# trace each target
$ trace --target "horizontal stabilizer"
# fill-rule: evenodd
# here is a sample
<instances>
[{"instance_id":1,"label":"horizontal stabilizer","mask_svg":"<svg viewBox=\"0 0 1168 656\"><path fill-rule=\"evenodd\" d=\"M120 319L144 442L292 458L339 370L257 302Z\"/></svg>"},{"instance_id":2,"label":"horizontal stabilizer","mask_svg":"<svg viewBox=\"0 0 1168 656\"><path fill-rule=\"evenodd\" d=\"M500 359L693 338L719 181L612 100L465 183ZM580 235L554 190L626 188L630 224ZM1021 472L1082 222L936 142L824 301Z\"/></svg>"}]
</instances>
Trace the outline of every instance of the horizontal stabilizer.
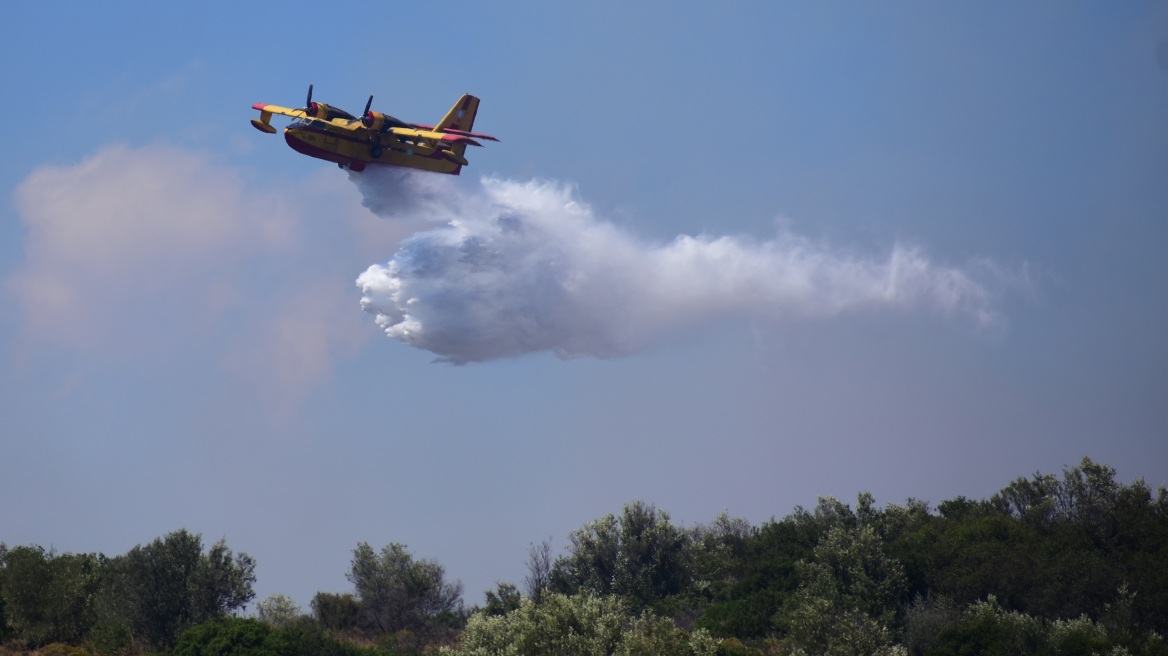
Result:
<instances>
[{"instance_id":1,"label":"horizontal stabilizer","mask_svg":"<svg viewBox=\"0 0 1168 656\"><path fill-rule=\"evenodd\" d=\"M483 145L468 137L459 135L441 134L440 138L442 142L475 146L480 147Z\"/></svg>"},{"instance_id":2,"label":"horizontal stabilizer","mask_svg":"<svg viewBox=\"0 0 1168 656\"><path fill-rule=\"evenodd\" d=\"M448 129L444 132L470 137L479 138L498 142L500 140L493 136L484 134L452 129Z\"/></svg>"},{"instance_id":3,"label":"horizontal stabilizer","mask_svg":"<svg viewBox=\"0 0 1168 656\"><path fill-rule=\"evenodd\" d=\"M447 128L440 131L450 134L455 134L464 136L484 139L499 142L499 139L490 135L449 128ZM412 127L420 130L431 131L437 131L438 127L422 124L408 124Z\"/></svg>"}]
</instances>

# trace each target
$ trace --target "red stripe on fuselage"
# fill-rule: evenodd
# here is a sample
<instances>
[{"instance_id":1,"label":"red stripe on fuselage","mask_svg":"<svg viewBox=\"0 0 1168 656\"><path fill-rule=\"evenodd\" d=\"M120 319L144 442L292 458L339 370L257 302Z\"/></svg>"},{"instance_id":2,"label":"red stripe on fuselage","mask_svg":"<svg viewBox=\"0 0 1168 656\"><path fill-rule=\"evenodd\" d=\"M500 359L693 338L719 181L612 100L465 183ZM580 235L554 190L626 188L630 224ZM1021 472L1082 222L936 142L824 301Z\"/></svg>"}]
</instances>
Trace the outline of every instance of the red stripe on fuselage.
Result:
<instances>
[{"instance_id":1,"label":"red stripe on fuselage","mask_svg":"<svg viewBox=\"0 0 1168 656\"><path fill-rule=\"evenodd\" d=\"M302 140L292 135L293 131L285 130L285 139L288 145L294 150L300 153L316 158L341 164L351 164L352 160L348 158L331 151L313 146Z\"/></svg>"}]
</instances>

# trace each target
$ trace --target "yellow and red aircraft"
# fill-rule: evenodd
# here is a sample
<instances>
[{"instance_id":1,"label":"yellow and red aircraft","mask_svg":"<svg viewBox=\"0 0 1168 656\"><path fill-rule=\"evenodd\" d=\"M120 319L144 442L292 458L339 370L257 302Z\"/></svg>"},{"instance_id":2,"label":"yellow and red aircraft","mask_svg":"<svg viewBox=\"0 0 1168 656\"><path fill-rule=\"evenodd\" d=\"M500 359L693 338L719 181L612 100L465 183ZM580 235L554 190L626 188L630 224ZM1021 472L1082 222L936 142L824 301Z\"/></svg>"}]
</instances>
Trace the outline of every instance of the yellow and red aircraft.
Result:
<instances>
[{"instance_id":1,"label":"yellow and red aircraft","mask_svg":"<svg viewBox=\"0 0 1168 656\"><path fill-rule=\"evenodd\" d=\"M252 108L261 111L260 119L251 119L251 124L263 133L275 134L276 128L269 123L273 113L297 118L283 130L288 146L300 153L336 163L342 168L360 172L370 163L389 164L455 175L468 163L464 153L466 146L482 146L476 139L499 140L489 135L471 132L479 104L479 98L464 94L436 126L408 123L370 109L374 98L371 94L362 116L358 118L341 109L312 101L313 87L310 83L305 107L297 109L259 103L254 104Z\"/></svg>"}]
</instances>

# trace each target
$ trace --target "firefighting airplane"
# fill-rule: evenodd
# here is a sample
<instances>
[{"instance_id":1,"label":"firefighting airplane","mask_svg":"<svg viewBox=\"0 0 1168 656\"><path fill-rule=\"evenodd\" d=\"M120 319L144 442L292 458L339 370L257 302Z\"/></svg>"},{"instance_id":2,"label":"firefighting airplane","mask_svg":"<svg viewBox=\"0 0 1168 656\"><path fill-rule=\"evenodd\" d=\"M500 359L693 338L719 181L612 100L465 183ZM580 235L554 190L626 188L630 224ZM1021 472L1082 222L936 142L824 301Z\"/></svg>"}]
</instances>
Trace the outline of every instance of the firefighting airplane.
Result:
<instances>
[{"instance_id":1,"label":"firefighting airplane","mask_svg":"<svg viewBox=\"0 0 1168 656\"><path fill-rule=\"evenodd\" d=\"M275 134L276 128L269 123L273 113L297 118L283 130L288 145L299 153L337 163L339 167L361 172L370 163L389 164L448 174L457 175L468 162L464 155L466 145L482 146L476 139L499 141L493 136L471 132L480 100L472 95L463 95L436 126L408 123L370 109L373 98L371 94L362 116L358 118L341 109L312 101L313 87L310 83L305 107L300 109L257 103L252 108L261 111L260 119L251 119L251 124L263 133Z\"/></svg>"}]
</instances>

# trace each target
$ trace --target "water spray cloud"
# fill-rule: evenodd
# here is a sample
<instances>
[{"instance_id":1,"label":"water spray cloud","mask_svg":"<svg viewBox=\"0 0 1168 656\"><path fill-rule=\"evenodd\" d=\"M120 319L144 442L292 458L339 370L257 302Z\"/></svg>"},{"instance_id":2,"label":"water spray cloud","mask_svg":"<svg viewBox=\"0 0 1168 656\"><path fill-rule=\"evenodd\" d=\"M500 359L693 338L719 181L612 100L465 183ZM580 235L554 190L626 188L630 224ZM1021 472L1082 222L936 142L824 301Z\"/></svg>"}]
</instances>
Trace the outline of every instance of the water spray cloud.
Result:
<instances>
[{"instance_id":1,"label":"water spray cloud","mask_svg":"<svg viewBox=\"0 0 1168 656\"><path fill-rule=\"evenodd\" d=\"M720 317L819 318L872 308L924 308L973 316L980 324L994 322L988 290L961 270L933 264L920 249L897 245L886 259L870 259L844 254L786 231L765 242L733 237L679 237L666 244L651 244L600 218L564 184L486 179L469 191L442 177L398 171L372 171L354 178L371 210L383 217L417 220L426 216L443 222L410 236L387 264L370 266L357 280L363 308L392 339L435 353L443 362L466 363L550 350L561 358L622 356L642 349L674 330Z\"/></svg>"}]
</instances>

